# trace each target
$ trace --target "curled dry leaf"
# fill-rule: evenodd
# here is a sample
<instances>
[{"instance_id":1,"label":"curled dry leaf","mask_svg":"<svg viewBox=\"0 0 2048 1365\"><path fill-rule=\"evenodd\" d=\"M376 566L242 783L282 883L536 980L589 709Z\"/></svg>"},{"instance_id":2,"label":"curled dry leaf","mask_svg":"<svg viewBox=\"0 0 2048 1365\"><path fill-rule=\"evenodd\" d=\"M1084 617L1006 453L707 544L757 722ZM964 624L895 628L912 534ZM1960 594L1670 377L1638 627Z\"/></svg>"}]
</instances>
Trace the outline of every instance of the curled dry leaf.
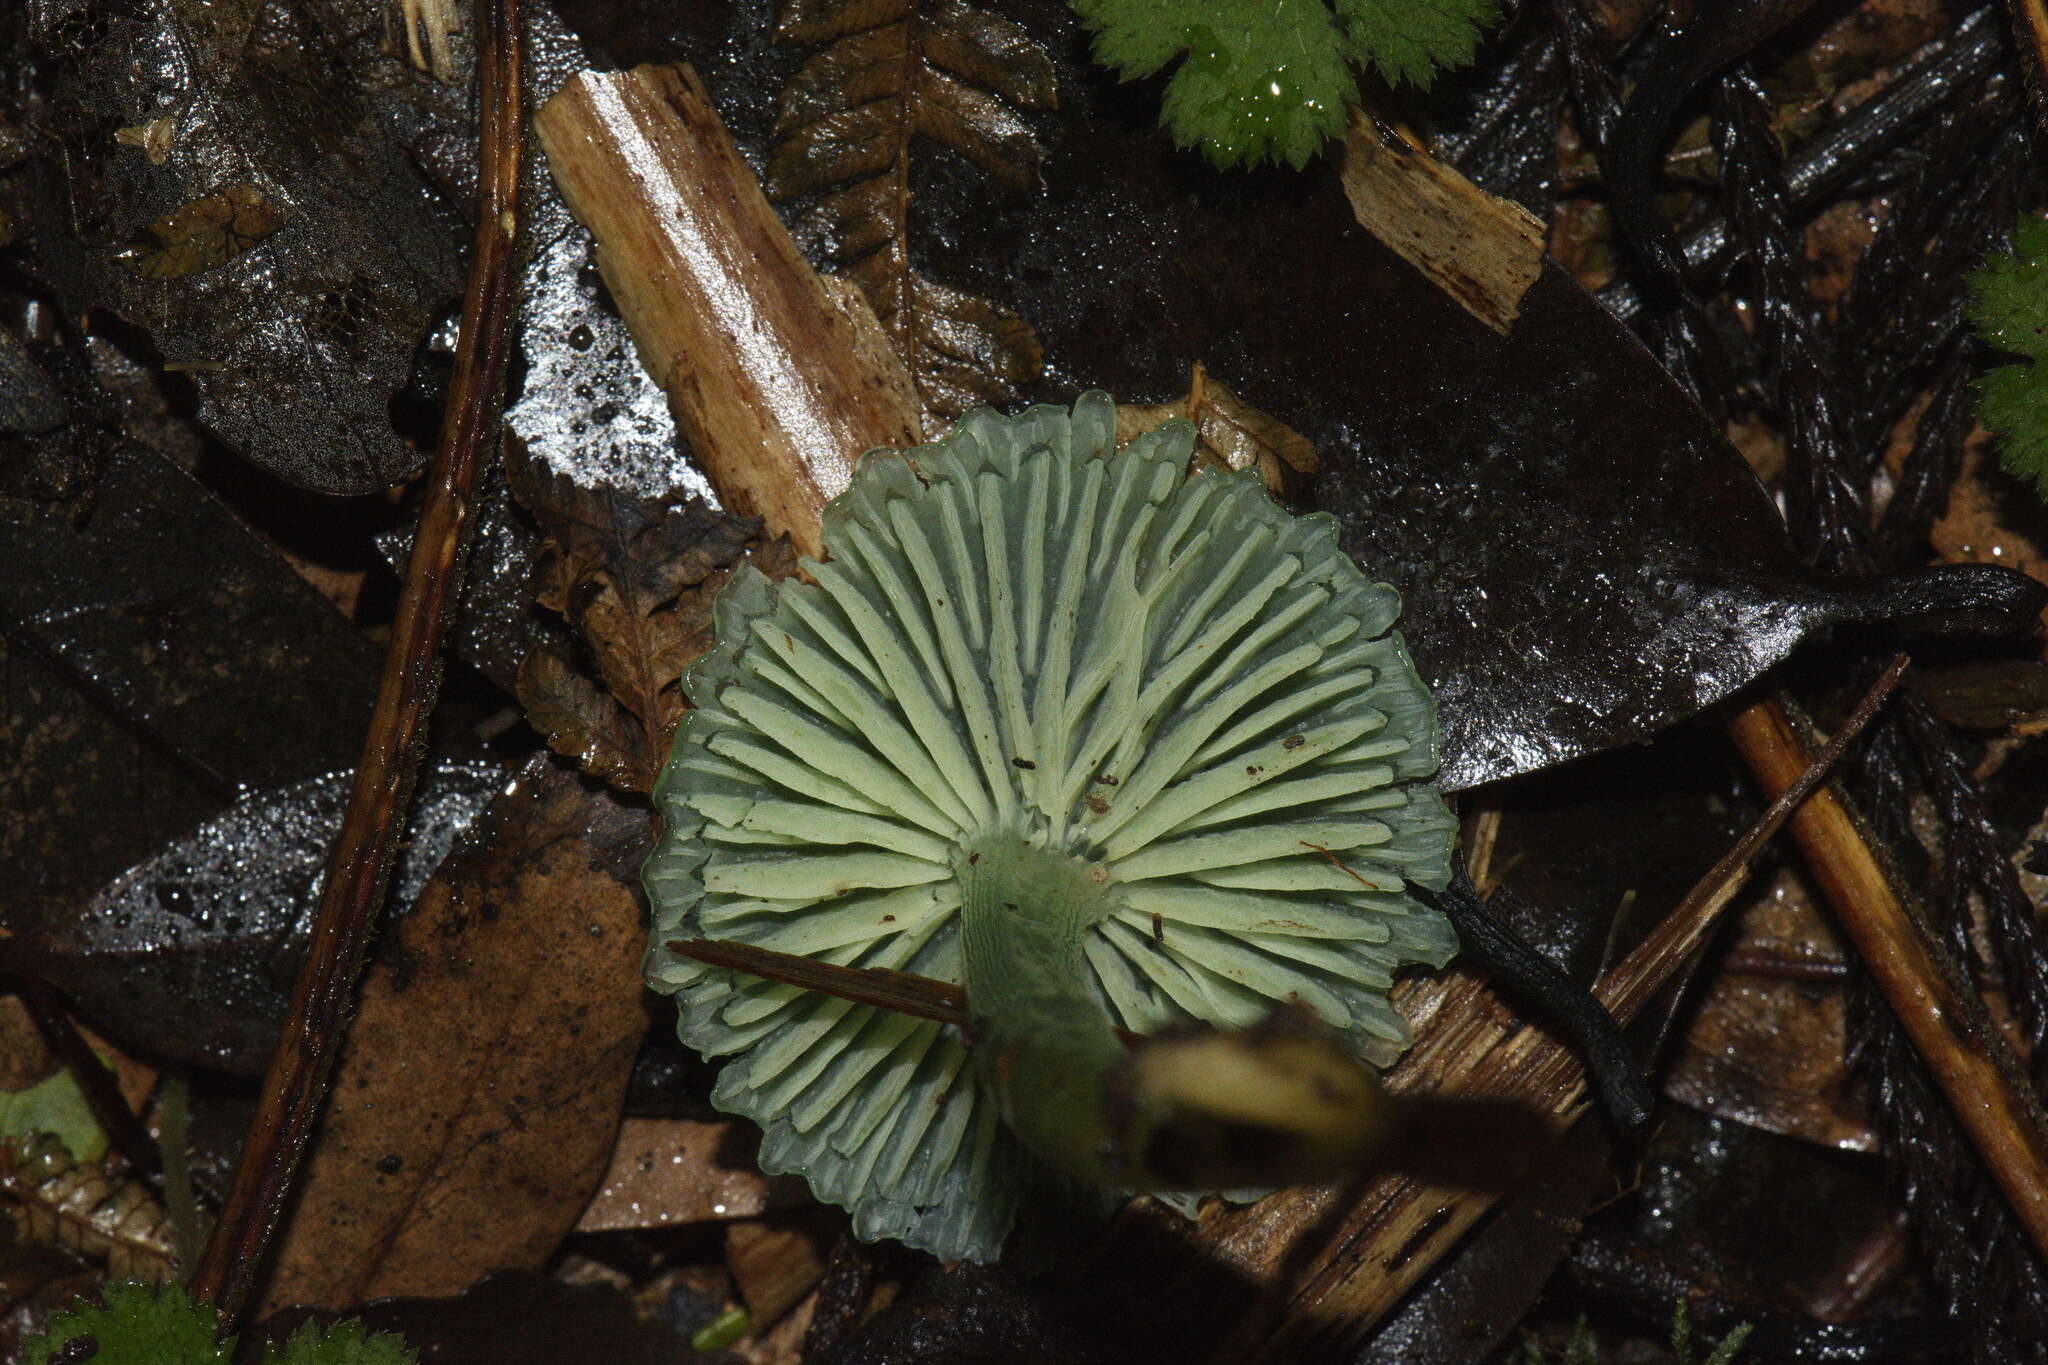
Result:
<instances>
[{"instance_id":1,"label":"curled dry leaf","mask_svg":"<svg viewBox=\"0 0 2048 1365\"><path fill-rule=\"evenodd\" d=\"M168 1217L153 1193L136 1179L115 1180L97 1163L75 1163L60 1143L44 1139L23 1150L11 1144L0 1144L0 1193L22 1241L56 1247L105 1266L111 1277L166 1283L173 1275L173 1246Z\"/></svg>"},{"instance_id":2,"label":"curled dry leaf","mask_svg":"<svg viewBox=\"0 0 2048 1365\"><path fill-rule=\"evenodd\" d=\"M1295 430L1238 397L1197 362L1192 369L1189 392L1179 400L1153 405L1119 405L1117 412L1117 440L1122 443L1169 420L1186 417L1197 429L1196 461L1233 470L1254 470L1273 493L1283 493L1288 475L1313 476L1317 466L1317 454L1312 444Z\"/></svg>"},{"instance_id":3,"label":"curled dry leaf","mask_svg":"<svg viewBox=\"0 0 2048 1365\"><path fill-rule=\"evenodd\" d=\"M514 444L506 464L515 494L537 519L548 539L536 570L536 597L574 629L581 647L579 659L545 646L529 654L519 672L518 693L532 724L556 751L623 791L647 792L666 756L670 736L685 707L679 684L682 671L711 645L711 602L758 532L759 522L720 513L695 500L679 503L641 498L622 488L587 488L528 459ZM756 552L756 565L771 573L787 573L786 549L770 546Z\"/></svg>"},{"instance_id":4,"label":"curled dry leaf","mask_svg":"<svg viewBox=\"0 0 2048 1365\"><path fill-rule=\"evenodd\" d=\"M1665 1094L1704 1112L1777 1133L1849 1150L1874 1151L1878 1144L1867 1105L1847 1068L1847 981L1839 974L1845 951L1797 874L1787 871L1743 909L1736 938L1719 974L1704 989L1665 1083Z\"/></svg>"},{"instance_id":5,"label":"curled dry leaf","mask_svg":"<svg viewBox=\"0 0 2048 1365\"><path fill-rule=\"evenodd\" d=\"M572 1228L605 1167L635 1050L645 1027L637 968L645 939L630 882L646 840L646 820L538 755L491 805L483 838L445 861L399 929L397 951L369 975L271 1285L271 1306L296 1303L339 1308L384 1295L459 1293L491 1270L538 1266Z\"/></svg>"},{"instance_id":6,"label":"curled dry leaf","mask_svg":"<svg viewBox=\"0 0 2048 1365\"><path fill-rule=\"evenodd\" d=\"M1032 328L1014 314L977 295L938 283L912 268L910 243L912 141L920 135L963 156L1007 186L1027 189L1036 182L1043 149L1018 110L1051 108L1058 102L1052 62L1040 45L1017 24L956 0L791 0L782 10L777 35L788 43L825 45L804 62L782 93L763 186L772 200L797 202L791 229L813 259L838 267L862 289L914 379L928 418L951 419L978 405L1010 402L1043 370L1041 350Z\"/></svg>"}]
</instances>

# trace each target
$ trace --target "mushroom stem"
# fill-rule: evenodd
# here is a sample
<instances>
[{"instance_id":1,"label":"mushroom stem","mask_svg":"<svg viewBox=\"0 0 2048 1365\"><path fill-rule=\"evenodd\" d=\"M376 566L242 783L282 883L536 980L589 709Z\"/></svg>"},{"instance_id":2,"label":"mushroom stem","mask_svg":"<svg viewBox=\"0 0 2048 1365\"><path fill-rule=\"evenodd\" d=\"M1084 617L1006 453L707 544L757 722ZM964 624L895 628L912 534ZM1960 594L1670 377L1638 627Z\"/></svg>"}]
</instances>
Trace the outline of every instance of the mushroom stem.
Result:
<instances>
[{"instance_id":1,"label":"mushroom stem","mask_svg":"<svg viewBox=\"0 0 2048 1365\"><path fill-rule=\"evenodd\" d=\"M959 861L966 993L975 1067L1013 1131L1034 1154L1067 1175L1095 1186L1131 1191L1243 1188L1326 1178L1380 1154L1402 1125L1376 1077L1303 1007L1291 1006L1252 1030L1186 1028L1120 1042L1083 950L1087 934L1119 905L1114 882L1102 865L1037 845L1019 833L1002 833L969 841Z\"/></svg>"},{"instance_id":2,"label":"mushroom stem","mask_svg":"<svg viewBox=\"0 0 2048 1365\"><path fill-rule=\"evenodd\" d=\"M1011 1127L1033 1153L1070 1175L1101 1185L1121 1186L1108 1129L1109 1073L1122 1057L1110 1017L1091 984L1083 946L1086 931L1113 912L1116 903L1105 870L1073 856L1038 846L1020 834L1004 832L968 842L957 864L963 891L961 926L974 1064Z\"/></svg>"}]
</instances>

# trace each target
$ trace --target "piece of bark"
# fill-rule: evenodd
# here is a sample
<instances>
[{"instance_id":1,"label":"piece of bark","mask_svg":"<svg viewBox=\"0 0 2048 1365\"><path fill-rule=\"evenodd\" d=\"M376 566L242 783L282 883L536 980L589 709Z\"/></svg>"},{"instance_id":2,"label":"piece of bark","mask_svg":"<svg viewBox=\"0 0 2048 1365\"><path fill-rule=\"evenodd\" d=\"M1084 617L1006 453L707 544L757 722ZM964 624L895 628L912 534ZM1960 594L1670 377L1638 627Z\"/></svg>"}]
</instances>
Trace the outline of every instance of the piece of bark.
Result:
<instances>
[{"instance_id":1,"label":"piece of bark","mask_svg":"<svg viewBox=\"0 0 2048 1365\"><path fill-rule=\"evenodd\" d=\"M1343 146L1341 179L1357 221L1489 328L1505 336L1520 314L1521 300L1542 269L1545 249L1545 227L1523 207L1490 194L1395 130L1380 125L1363 111L1355 111Z\"/></svg>"},{"instance_id":2,"label":"piece of bark","mask_svg":"<svg viewBox=\"0 0 2048 1365\"><path fill-rule=\"evenodd\" d=\"M621 1126L610 1164L595 1195L574 1229L587 1233L751 1218L805 1200L805 1188L798 1177L767 1177L754 1165L760 1135L749 1124L736 1120L627 1118Z\"/></svg>"},{"instance_id":3,"label":"piece of bark","mask_svg":"<svg viewBox=\"0 0 2048 1365\"><path fill-rule=\"evenodd\" d=\"M377 1296L458 1294L491 1270L537 1268L574 1226L605 1168L635 1051L645 1027L638 968L645 939L630 882L646 819L591 791L542 755L532 760L483 817L489 840L449 856L401 925L398 949L370 972L293 1217L285 1230L266 1311L295 1303L340 1309Z\"/></svg>"},{"instance_id":4,"label":"piece of bark","mask_svg":"<svg viewBox=\"0 0 2048 1365\"><path fill-rule=\"evenodd\" d=\"M785 1220L748 1220L731 1223L727 1228L726 1261L736 1286L751 1316L754 1333L768 1329L800 1302L823 1279L833 1239L814 1210L810 1216L801 1215Z\"/></svg>"},{"instance_id":5,"label":"piece of bark","mask_svg":"<svg viewBox=\"0 0 2048 1365\"><path fill-rule=\"evenodd\" d=\"M873 447L914 445L920 437L919 404L914 387L870 308L855 287L819 276L800 255L689 67L645 66L621 73L582 72L539 111L534 124L564 200L595 237L599 267L630 329L643 363L668 395L672 410L721 498L737 512L764 517L771 535L786 532L806 555L822 554L819 514L824 502L845 488L858 457Z\"/></svg>"}]
</instances>

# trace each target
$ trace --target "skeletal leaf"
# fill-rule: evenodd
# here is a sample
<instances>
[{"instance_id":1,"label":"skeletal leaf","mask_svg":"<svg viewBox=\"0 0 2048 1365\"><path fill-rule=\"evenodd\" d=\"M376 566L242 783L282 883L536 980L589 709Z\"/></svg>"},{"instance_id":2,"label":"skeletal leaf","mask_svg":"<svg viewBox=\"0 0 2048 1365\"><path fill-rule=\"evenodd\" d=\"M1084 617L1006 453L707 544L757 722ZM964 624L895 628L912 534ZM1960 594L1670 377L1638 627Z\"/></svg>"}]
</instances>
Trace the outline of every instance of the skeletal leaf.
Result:
<instances>
[{"instance_id":1,"label":"skeletal leaf","mask_svg":"<svg viewBox=\"0 0 2048 1365\"><path fill-rule=\"evenodd\" d=\"M111 1276L163 1283L173 1276L172 1243L167 1215L155 1196L138 1181L115 1182L96 1164L74 1162L60 1142L46 1138L24 1148L0 1143L0 1196L24 1240L54 1245L106 1266Z\"/></svg>"},{"instance_id":2,"label":"skeletal leaf","mask_svg":"<svg viewBox=\"0 0 2048 1365\"><path fill-rule=\"evenodd\" d=\"M1022 189L1035 185L1043 149L1018 110L1050 108L1057 103L1051 59L1017 24L956 0L792 0L782 13L777 35L789 43L826 45L805 61L783 91L763 185L774 201L798 201L791 228L815 258L839 268L861 287L913 376L929 417L952 419L976 404L1010 402L1042 369L1041 349L1029 324L984 298L932 281L912 267L909 244L912 146L919 135L965 157L1004 184Z\"/></svg>"}]
</instances>

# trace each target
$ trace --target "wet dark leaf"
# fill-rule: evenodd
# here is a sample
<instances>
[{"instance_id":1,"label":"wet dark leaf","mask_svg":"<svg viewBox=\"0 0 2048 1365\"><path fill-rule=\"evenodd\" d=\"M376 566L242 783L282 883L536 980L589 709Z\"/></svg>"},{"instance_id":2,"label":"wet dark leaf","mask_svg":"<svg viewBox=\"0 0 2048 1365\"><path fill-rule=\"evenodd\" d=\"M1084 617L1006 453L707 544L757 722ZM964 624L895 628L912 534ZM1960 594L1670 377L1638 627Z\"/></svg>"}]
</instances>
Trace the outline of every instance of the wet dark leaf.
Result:
<instances>
[{"instance_id":1,"label":"wet dark leaf","mask_svg":"<svg viewBox=\"0 0 2048 1365\"><path fill-rule=\"evenodd\" d=\"M352 765L374 693L377 652L287 563L191 477L160 456L126 442L102 449L100 436L86 429L82 447L100 468L70 502L0 497L0 628L5 630L7 755L0 765L0 858L11 871L0 883L0 921L19 932L47 917L73 914L88 894L245 792L272 788Z\"/></svg>"},{"instance_id":2,"label":"wet dark leaf","mask_svg":"<svg viewBox=\"0 0 2048 1365\"><path fill-rule=\"evenodd\" d=\"M25 935L9 946L16 959L67 991L87 1013L120 1038L193 1065L249 1074L260 1073L277 1038L306 949L329 851L347 802L350 772L341 771L247 796L113 881L79 914ZM410 813L407 839L395 869L389 904L402 912L503 778L494 764L443 762L425 774Z\"/></svg>"},{"instance_id":3,"label":"wet dark leaf","mask_svg":"<svg viewBox=\"0 0 2048 1365\"><path fill-rule=\"evenodd\" d=\"M34 0L29 31L55 77L29 122L42 135L29 169L38 190L27 229L36 259L74 312L103 307L146 330L166 363L192 375L202 421L245 455L293 482L327 493L364 493L407 478L424 459L393 432L388 405L411 373L415 351L442 308L460 289L461 228L383 125L377 104L344 66L335 39L299 6L166 0L119 6L104 0ZM123 145L122 129L168 118L170 127L153 148ZM129 252L139 236L159 244Z\"/></svg>"},{"instance_id":4,"label":"wet dark leaf","mask_svg":"<svg viewBox=\"0 0 2048 1365\"><path fill-rule=\"evenodd\" d=\"M1081 36L1063 11L1030 7L1023 26L1055 60L1060 114L1046 121L1043 192L998 201L977 173L935 163L926 203L958 203L929 227L955 282L1017 312L1038 332L1053 376L1030 395L1061 399L1078 385L1099 385L1134 403L1172 397L1196 360L1243 399L1305 436L1324 458L1315 498L1338 517L1349 549L1406 595L1405 635L1438 696L1446 729L1445 785L1458 788L1643 736L1714 701L1784 656L1806 632L1859 606L1828 591L1795 560L1778 515L1739 456L1645 350L1555 266L1545 267L1510 335L1497 336L1355 225L1332 171L1222 175L1175 151L1082 64Z\"/></svg>"},{"instance_id":5,"label":"wet dark leaf","mask_svg":"<svg viewBox=\"0 0 2048 1365\"><path fill-rule=\"evenodd\" d=\"M1051 1360L1090 1365L1111 1359L1141 1358L1106 1354L1050 1317L1042 1299L1028 1291L1009 1268L961 1263L925 1271L897 1304L819 1358L819 1365L944 1365L969 1360L981 1365L1014 1365Z\"/></svg>"},{"instance_id":6,"label":"wet dark leaf","mask_svg":"<svg viewBox=\"0 0 2048 1365\"><path fill-rule=\"evenodd\" d=\"M588 674L564 652L545 647L530 654L519 672L519 694L532 723L556 751L624 791L647 792L667 755L668 739L683 710L680 675L711 643L710 601L758 532L758 522L728 516L693 500L683 504L643 499L619 489L588 489L565 475L552 475L514 448L507 455L513 491L549 536L536 570L537 600L573 628L590 665Z\"/></svg>"},{"instance_id":7,"label":"wet dark leaf","mask_svg":"<svg viewBox=\"0 0 2048 1365\"><path fill-rule=\"evenodd\" d=\"M2026 734L2039 733L2048 723L2048 664L2026 660L1990 660L1959 664L1922 673L1915 682L1939 716L1950 724L1971 729L1998 730L2017 725Z\"/></svg>"},{"instance_id":8,"label":"wet dark leaf","mask_svg":"<svg viewBox=\"0 0 2048 1365\"><path fill-rule=\"evenodd\" d=\"M1856 1308L1882 1277L1873 1270L1884 1258L1904 1256L1903 1228L1876 1161L1837 1153L1680 1109L1667 1114L1643 1156L1639 1181L1587 1224L1588 1237L1574 1251L1575 1265L1631 1278L1660 1277L1756 1313L1782 1313L1837 1322Z\"/></svg>"},{"instance_id":9,"label":"wet dark leaf","mask_svg":"<svg viewBox=\"0 0 2048 1365\"><path fill-rule=\"evenodd\" d=\"M1032 186L1043 153L1038 138L1019 111L1050 108L1057 100L1051 59L1035 40L1013 21L956 0L797 0L780 8L777 35L786 42L819 46L784 88L763 180L770 199L792 204L791 227L813 260L840 268L859 285L895 343L931 418L950 419L977 405L1009 402L1042 371L1042 355L1031 327L1015 314L978 295L932 280L911 262L912 158L921 138L942 146L1014 190Z\"/></svg>"},{"instance_id":10,"label":"wet dark leaf","mask_svg":"<svg viewBox=\"0 0 2048 1365\"><path fill-rule=\"evenodd\" d=\"M1800 878L1787 871L1774 880L1759 879L1740 911L1734 938L1713 979L1700 992L1665 1079L1665 1094L1697 1109L1770 1131L1830 1146L1866 1151L1876 1148L1867 1099L1851 1079L1846 1060L1847 970L1843 945Z\"/></svg>"},{"instance_id":11,"label":"wet dark leaf","mask_svg":"<svg viewBox=\"0 0 2048 1365\"><path fill-rule=\"evenodd\" d=\"M442 864L367 979L270 1284L271 1303L341 1307L389 1293L458 1293L493 1269L537 1268L575 1224L605 1169L636 1047L646 1027L638 965L645 942L632 882L649 835L648 817L585 785L542 753L494 801L476 836Z\"/></svg>"}]
</instances>

